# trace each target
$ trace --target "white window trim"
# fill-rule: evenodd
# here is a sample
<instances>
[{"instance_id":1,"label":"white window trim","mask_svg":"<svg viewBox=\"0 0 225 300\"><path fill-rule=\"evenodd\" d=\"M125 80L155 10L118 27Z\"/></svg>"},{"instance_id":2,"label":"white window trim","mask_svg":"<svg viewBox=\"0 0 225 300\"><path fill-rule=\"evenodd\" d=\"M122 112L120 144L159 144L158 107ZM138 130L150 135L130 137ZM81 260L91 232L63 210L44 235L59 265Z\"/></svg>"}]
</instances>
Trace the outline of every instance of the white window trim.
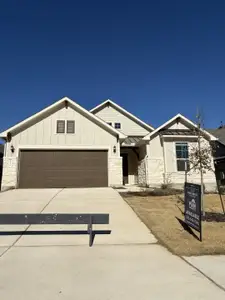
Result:
<instances>
[{"instance_id":1,"label":"white window trim","mask_svg":"<svg viewBox=\"0 0 225 300\"><path fill-rule=\"evenodd\" d=\"M174 168L175 172L179 173L180 174L185 174L185 171L178 171L177 164L176 148L176 144L179 143L186 143L188 146L188 154L189 152L189 142L185 141L174 141L174 158L175 156L174 164ZM186 160L184 159L177 159L180 160Z\"/></svg>"},{"instance_id":2,"label":"white window trim","mask_svg":"<svg viewBox=\"0 0 225 300\"><path fill-rule=\"evenodd\" d=\"M68 119L67 121L66 119L65 133L71 135L75 135L76 131L76 124L75 120ZM67 132L67 128L68 122L74 122L74 132L72 133Z\"/></svg>"},{"instance_id":3,"label":"white window trim","mask_svg":"<svg viewBox=\"0 0 225 300\"><path fill-rule=\"evenodd\" d=\"M122 127L120 122L114 122L114 128L117 129L121 129ZM120 127L118 128L116 128L116 124L120 124Z\"/></svg>"},{"instance_id":4,"label":"white window trim","mask_svg":"<svg viewBox=\"0 0 225 300\"><path fill-rule=\"evenodd\" d=\"M62 119L57 119L56 122L56 134L61 134L59 135L64 134L66 133L66 124L67 126L66 120ZM64 132L58 132L58 121L59 121L63 122L64 120Z\"/></svg>"},{"instance_id":5,"label":"white window trim","mask_svg":"<svg viewBox=\"0 0 225 300\"><path fill-rule=\"evenodd\" d=\"M69 119L67 120L63 120L57 119L59 120L56 120L56 132L53 134L58 135L67 135L67 134L71 136L71 135L75 135L76 133L76 121L74 120ZM65 121L65 132L63 133L57 133L57 121L61 121ZM74 133L67 133L67 122L70 121L74 121Z\"/></svg>"}]
</instances>

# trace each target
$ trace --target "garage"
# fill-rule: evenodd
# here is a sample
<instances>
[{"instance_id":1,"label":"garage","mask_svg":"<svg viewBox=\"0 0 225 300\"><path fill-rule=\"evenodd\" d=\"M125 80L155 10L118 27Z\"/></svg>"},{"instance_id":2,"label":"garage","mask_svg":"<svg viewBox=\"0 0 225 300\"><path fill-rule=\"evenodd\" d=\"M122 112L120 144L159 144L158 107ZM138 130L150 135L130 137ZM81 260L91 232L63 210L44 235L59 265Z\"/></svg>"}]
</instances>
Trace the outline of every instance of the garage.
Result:
<instances>
[{"instance_id":1,"label":"garage","mask_svg":"<svg viewBox=\"0 0 225 300\"><path fill-rule=\"evenodd\" d=\"M20 150L20 156L18 186L20 188L63 188L86 187L104 187L108 186L108 151L98 150Z\"/></svg>"}]
</instances>

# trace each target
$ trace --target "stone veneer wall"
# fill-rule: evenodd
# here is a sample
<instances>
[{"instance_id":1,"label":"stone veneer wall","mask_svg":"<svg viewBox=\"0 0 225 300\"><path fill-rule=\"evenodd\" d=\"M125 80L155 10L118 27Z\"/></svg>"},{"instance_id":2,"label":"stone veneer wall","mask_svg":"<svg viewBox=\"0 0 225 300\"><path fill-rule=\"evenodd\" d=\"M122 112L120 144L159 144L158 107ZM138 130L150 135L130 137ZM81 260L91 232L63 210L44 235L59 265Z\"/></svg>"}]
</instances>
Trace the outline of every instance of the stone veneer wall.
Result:
<instances>
[{"instance_id":1,"label":"stone veneer wall","mask_svg":"<svg viewBox=\"0 0 225 300\"><path fill-rule=\"evenodd\" d=\"M3 169L2 179L1 190L3 191L12 188L16 188L17 182L17 157L4 157L3 164L4 168ZM122 158L120 157L112 157L108 159L108 172L109 186L121 186L122 184Z\"/></svg>"},{"instance_id":2,"label":"stone veneer wall","mask_svg":"<svg viewBox=\"0 0 225 300\"><path fill-rule=\"evenodd\" d=\"M172 185L173 187L178 188L183 188L185 179L185 175L184 172L169 172L165 174L164 173L164 163L162 159L148 159L148 185L151 187L159 187L165 182ZM217 186L215 176L216 175L212 172L208 171L203 177L204 179L204 183L206 191L210 192L214 192L217 190ZM197 172L193 172L187 175L187 181L193 183L200 184L200 174Z\"/></svg>"},{"instance_id":3,"label":"stone veneer wall","mask_svg":"<svg viewBox=\"0 0 225 300\"><path fill-rule=\"evenodd\" d=\"M109 186L121 186L122 184L122 157L109 157L108 160L108 174Z\"/></svg>"},{"instance_id":4,"label":"stone veneer wall","mask_svg":"<svg viewBox=\"0 0 225 300\"><path fill-rule=\"evenodd\" d=\"M4 157L3 160L3 168L2 179L1 190L3 191L11 188L15 188L17 184L17 157Z\"/></svg>"},{"instance_id":5,"label":"stone veneer wall","mask_svg":"<svg viewBox=\"0 0 225 300\"><path fill-rule=\"evenodd\" d=\"M142 186L146 186L147 183L146 178L146 160L145 158L141 160L138 163L138 185Z\"/></svg>"}]
</instances>

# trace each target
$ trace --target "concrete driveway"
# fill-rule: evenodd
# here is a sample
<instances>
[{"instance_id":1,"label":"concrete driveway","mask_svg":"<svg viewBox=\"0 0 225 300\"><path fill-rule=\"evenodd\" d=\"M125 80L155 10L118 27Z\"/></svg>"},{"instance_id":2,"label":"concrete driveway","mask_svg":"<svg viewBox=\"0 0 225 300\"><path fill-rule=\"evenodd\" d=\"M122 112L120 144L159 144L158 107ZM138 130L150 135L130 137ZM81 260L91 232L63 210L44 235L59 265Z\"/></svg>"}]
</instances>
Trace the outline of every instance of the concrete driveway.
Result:
<instances>
[{"instance_id":1,"label":"concrete driveway","mask_svg":"<svg viewBox=\"0 0 225 300\"><path fill-rule=\"evenodd\" d=\"M173 255L156 243L155 239L144 225L122 199L115 190L107 189L25 190L15 190L0 194L0 212L110 212L110 224L107 228L113 230L110 235L96 236L93 248L88 248L88 237L75 235L53 236L26 236L0 236L0 299L9 300L43 299L48 300L56 299L71 300L75 299L86 300L130 300L169 299L173 300L188 299L197 300L201 299L208 300L213 298L219 300L225 299L225 292L179 257ZM44 225L31 227L27 230L57 228ZM21 225L14 228L21 231ZM9 225L3 229L9 230ZM71 229L72 225L65 229Z\"/></svg>"},{"instance_id":2,"label":"concrete driveway","mask_svg":"<svg viewBox=\"0 0 225 300\"><path fill-rule=\"evenodd\" d=\"M0 211L7 213L15 213L24 212L33 213L37 212L50 213L58 212L63 213L110 213L110 225L95 225L93 229L106 230L111 230L111 234L107 235L95 235L94 244L142 244L155 243L156 239L154 237L136 215L131 208L127 205L116 191L110 188L89 188L85 189L50 189L12 190L4 193L0 193ZM12 245L19 246L24 245L28 246L53 245L88 245L88 235L28 235L0 236L0 245L5 247ZM21 225L17 226L8 225L6 226L0 226L0 230L22 230L27 229L27 231L44 230L87 230L87 226L83 225L34 225L29 227Z\"/></svg>"}]
</instances>

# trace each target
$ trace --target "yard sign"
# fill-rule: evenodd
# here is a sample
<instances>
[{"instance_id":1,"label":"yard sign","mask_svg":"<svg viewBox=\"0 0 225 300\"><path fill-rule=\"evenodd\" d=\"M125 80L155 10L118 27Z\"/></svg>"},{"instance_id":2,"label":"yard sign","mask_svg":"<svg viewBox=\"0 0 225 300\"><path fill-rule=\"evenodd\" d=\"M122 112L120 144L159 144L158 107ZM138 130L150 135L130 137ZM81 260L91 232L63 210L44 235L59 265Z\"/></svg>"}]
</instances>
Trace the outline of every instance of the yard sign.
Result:
<instances>
[{"instance_id":1,"label":"yard sign","mask_svg":"<svg viewBox=\"0 0 225 300\"><path fill-rule=\"evenodd\" d=\"M197 184L193 184L191 183L185 182L185 223L196 230L200 233L200 239L202 242L202 235L201 216L201 186Z\"/></svg>"}]
</instances>

